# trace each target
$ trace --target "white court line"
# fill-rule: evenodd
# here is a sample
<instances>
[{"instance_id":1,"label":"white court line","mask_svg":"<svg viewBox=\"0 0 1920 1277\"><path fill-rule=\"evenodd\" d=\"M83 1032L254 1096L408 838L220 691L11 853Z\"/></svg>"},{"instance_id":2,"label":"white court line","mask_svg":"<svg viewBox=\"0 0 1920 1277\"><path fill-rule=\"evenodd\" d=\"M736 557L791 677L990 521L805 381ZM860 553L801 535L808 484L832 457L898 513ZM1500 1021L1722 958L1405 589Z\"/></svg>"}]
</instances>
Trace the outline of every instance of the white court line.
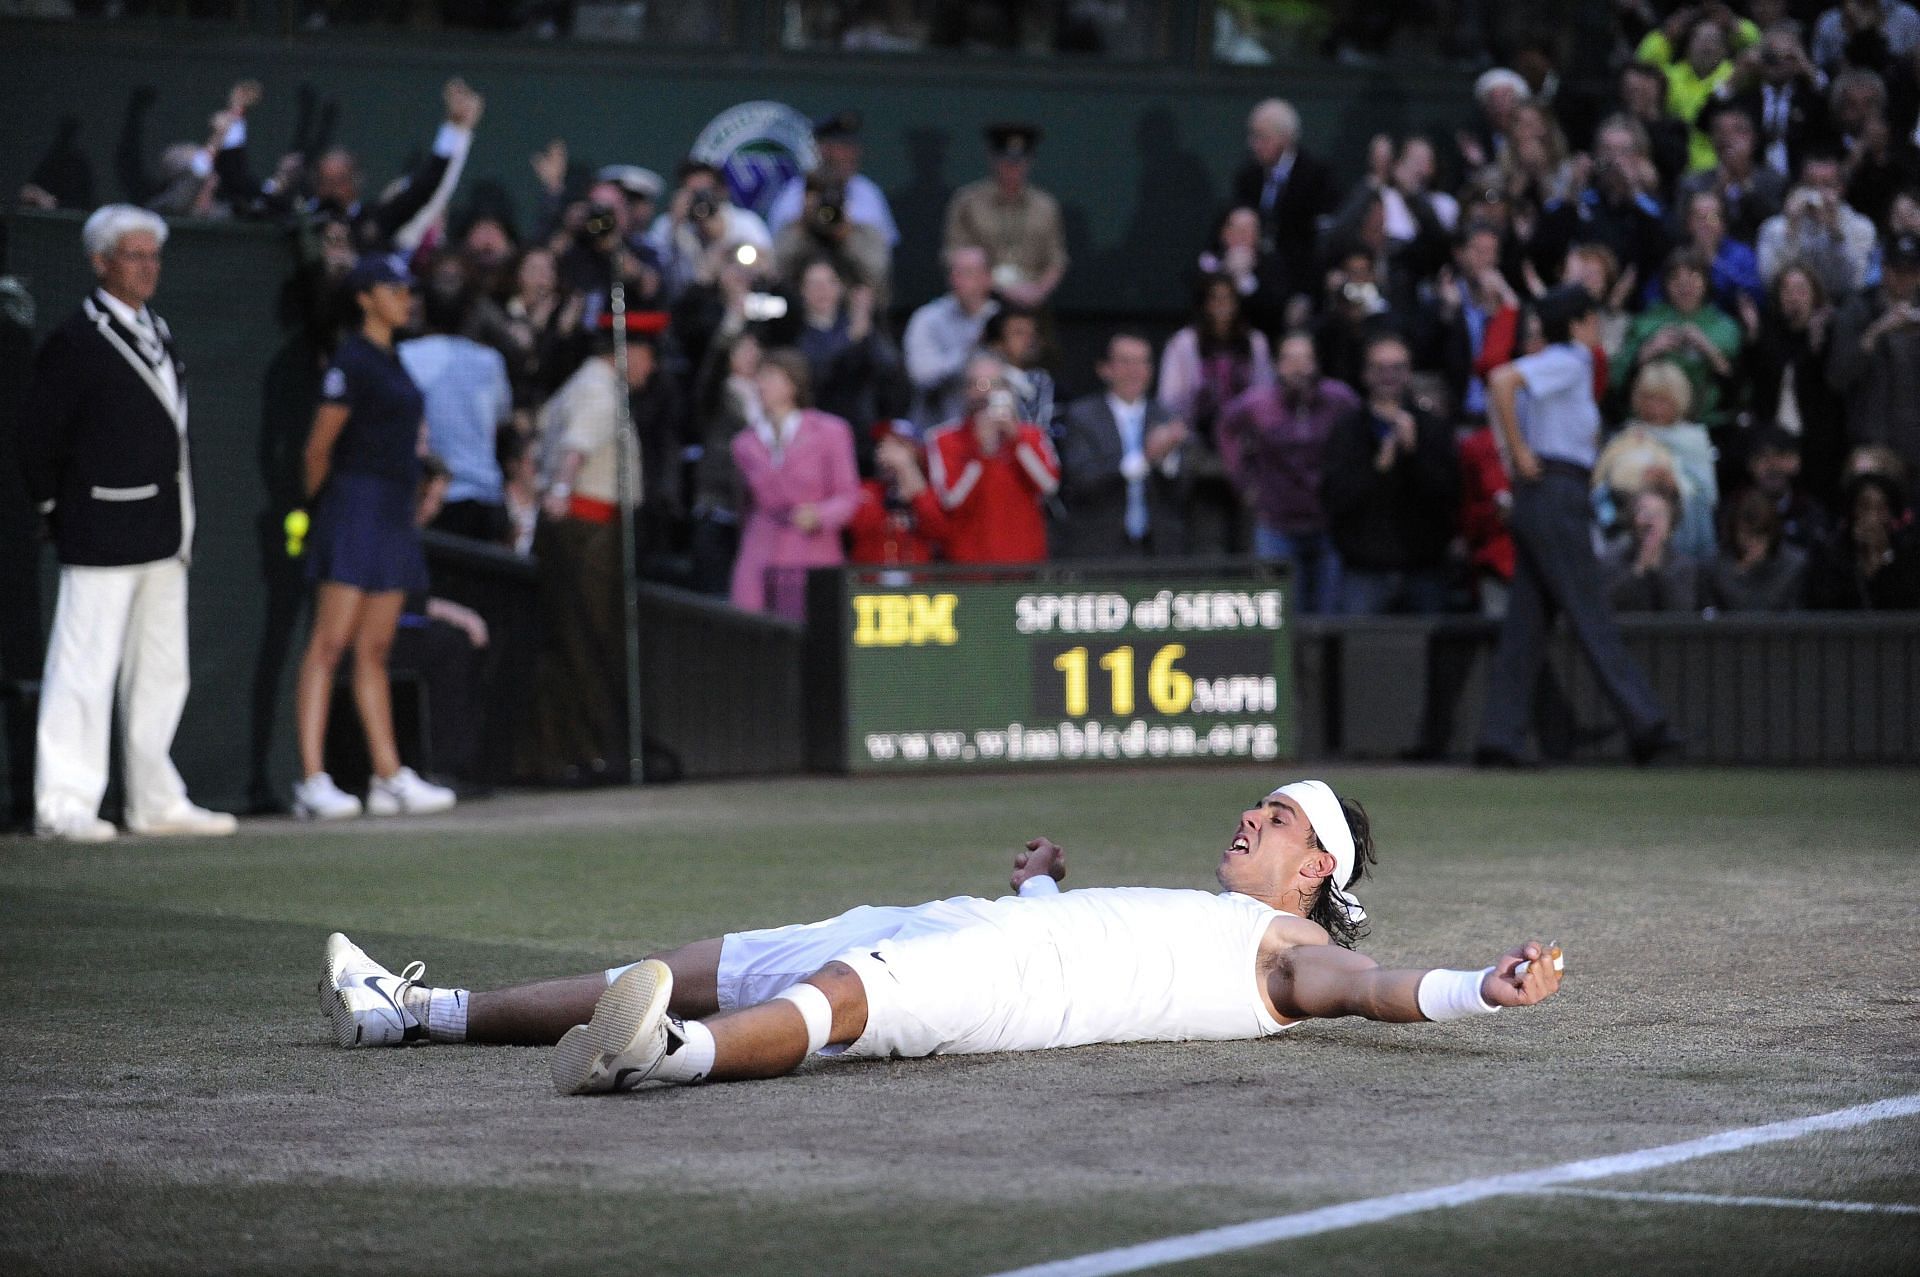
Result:
<instances>
[{"instance_id":1,"label":"white court line","mask_svg":"<svg viewBox=\"0 0 1920 1277\"><path fill-rule=\"evenodd\" d=\"M1284 1240L1370 1224L1425 1211L1462 1206L1497 1196L1528 1193L1540 1188L1644 1171L1731 1151L1920 1114L1920 1092L1832 1112L1732 1130L1678 1143L1534 1170L1465 1181L1436 1188L1354 1201L1001 1272L997 1277L1106 1277L1264 1245Z\"/></svg>"},{"instance_id":2,"label":"white court line","mask_svg":"<svg viewBox=\"0 0 1920 1277\"><path fill-rule=\"evenodd\" d=\"M1735 1196L1680 1192L1640 1192L1583 1188L1552 1187L1535 1190L1534 1195L1563 1196L1650 1203L1803 1209L1849 1213L1884 1213L1920 1215L1920 1206L1895 1203L1815 1200L1758 1196Z\"/></svg>"}]
</instances>

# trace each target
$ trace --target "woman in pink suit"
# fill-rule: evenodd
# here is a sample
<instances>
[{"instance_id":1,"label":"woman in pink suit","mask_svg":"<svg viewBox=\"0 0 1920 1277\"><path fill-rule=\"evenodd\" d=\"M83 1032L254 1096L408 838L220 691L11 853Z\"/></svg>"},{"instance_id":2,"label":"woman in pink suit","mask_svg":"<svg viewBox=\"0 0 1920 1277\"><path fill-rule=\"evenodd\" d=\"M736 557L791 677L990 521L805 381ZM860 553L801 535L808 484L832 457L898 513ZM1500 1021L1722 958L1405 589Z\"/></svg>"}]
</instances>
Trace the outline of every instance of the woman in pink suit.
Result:
<instances>
[{"instance_id":1,"label":"woman in pink suit","mask_svg":"<svg viewBox=\"0 0 1920 1277\"><path fill-rule=\"evenodd\" d=\"M858 507L860 492L851 427L841 418L809 408L809 367L800 352L788 349L766 353L756 378L761 410L732 440L731 449L744 489L742 536L732 578L731 602L748 611L771 611L800 620L804 607L803 574L777 571L843 564L842 530Z\"/></svg>"}]
</instances>

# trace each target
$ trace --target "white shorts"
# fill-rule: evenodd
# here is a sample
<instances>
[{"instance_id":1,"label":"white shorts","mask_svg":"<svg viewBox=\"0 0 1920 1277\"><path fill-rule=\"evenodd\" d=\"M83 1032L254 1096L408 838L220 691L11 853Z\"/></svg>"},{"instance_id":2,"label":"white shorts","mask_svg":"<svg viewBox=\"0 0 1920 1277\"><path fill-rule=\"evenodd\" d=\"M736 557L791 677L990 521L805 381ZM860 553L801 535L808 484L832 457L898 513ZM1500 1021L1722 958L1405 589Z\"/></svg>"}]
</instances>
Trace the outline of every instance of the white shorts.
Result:
<instances>
[{"instance_id":1,"label":"white shorts","mask_svg":"<svg viewBox=\"0 0 1920 1277\"><path fill-rule=\"evenodd\" d=\"M836 960L849 966L861 979L868 1002L867 1029L843 1053L857 1057L900 1057L1026 1049L1048 1045L1060 1022L1062 996L1047 996L1063 984L1058 958L1052 947L1016 944L1005 929L987 921L995 903L968 896L913 906L862 906L821 922L724 935L717 973L717 1002L723 1010L760 1004Z\"/></svg>"}]
</instances>

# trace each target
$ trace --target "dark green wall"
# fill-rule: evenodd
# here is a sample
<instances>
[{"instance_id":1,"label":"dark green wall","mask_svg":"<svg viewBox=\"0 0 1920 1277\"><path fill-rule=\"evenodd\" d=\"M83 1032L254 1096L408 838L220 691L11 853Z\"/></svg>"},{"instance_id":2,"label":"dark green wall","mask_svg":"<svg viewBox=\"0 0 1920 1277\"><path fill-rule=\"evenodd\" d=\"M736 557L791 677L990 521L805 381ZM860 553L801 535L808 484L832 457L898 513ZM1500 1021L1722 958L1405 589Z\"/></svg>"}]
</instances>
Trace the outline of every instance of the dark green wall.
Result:
<instances>
[{"instance_id":1,"label":"dark green wall","mask_svg":"<svg viewBox=\"0 0 1920 1277\"><path fill-rule=\"evenodd\" d=\"M338 139L362 151L371 180L381 182L429 139L438 115L438 87L449 74L463 74L489 98L466 184L497 181L529 219L534 195L527 157L552 136L565 136L587 163L632 162L668 172L707 120L737 102L772 97L812 116L851 106L868 120L868 171L891 195L911 246L898 263L901 302L915 305L937 287L934 257L946 195L984 170L978 128L988 120L1029 117L1048 129L1034 177L1064 203L1075 264L1059 297L1063 308L1093 311L1168 311L1185 307L1183 280L1242 153L1245 111L1263 95L1287 95L1304 113L1308 145L1354 176L1372 132L1424 126L1446 134L1470 107L1467 76L1402 67L1359 72L1316 63L1254 71L1167 66L1122 70L928 57L905 62L791 57L753 53L676 56L449 36L297 37L0 23L0 130L0 189L14 190L54 140L60 116L76 116L79 146L92 160L98 199L120 197L111 159L132 91L143 84L156 90L144 147L151 157L170 139L199 139L233 79L257 76L268 90L253 131L262 168L290 136L302 84L339 103Z\"/></svg>"}]
</instances>

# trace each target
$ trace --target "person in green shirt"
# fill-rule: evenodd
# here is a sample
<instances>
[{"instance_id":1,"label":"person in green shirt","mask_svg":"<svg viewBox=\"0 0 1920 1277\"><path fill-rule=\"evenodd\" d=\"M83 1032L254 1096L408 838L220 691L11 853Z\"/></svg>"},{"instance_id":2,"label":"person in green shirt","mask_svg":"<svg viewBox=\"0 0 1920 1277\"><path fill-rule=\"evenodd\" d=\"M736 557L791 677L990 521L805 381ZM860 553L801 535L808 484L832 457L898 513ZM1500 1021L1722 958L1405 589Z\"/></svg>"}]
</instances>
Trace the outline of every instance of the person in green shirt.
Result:
<instances>
[{"instance_id":1,"label":"person in green shirt","mask_svg":"<svg viewBox=\"0 0 1920 1277\"><path fill-rule=\"evenodd\" d=\"M1665 300L1644 312L1631 323L1617 361L1612 365L1611 380L1616 393L1631 384L1640 367L1659 359L1675 363L1687 377L1698 420L1710 428L1725 424L1730 418L1733 405L1725 401L1724 387L1735 366L1743 340L1739 323L1709 302L1709 265L1696 251L1682 248L1668 257L1662 275Z\"/></svg>"},{"instance_id":2,"label":"person in green shirt","mask_svg":"<svg viewBox=\"0 0 1920 1277\"><path fill-rule=\"evenodd\" d=\"M1703 10L1685 7L1643 39L1636 51L1636 57L1662 69L1668 79L1667 114L1687 122L1690 128L1688 170L1695 173L1711 170L1717 162L1710 138L1699 125L1702 110L1735 76L1734 56L1760 40L1760 31L1751 21L1734 17L1725 5L1709 5Z\"/></svg>"}]
</instances>

